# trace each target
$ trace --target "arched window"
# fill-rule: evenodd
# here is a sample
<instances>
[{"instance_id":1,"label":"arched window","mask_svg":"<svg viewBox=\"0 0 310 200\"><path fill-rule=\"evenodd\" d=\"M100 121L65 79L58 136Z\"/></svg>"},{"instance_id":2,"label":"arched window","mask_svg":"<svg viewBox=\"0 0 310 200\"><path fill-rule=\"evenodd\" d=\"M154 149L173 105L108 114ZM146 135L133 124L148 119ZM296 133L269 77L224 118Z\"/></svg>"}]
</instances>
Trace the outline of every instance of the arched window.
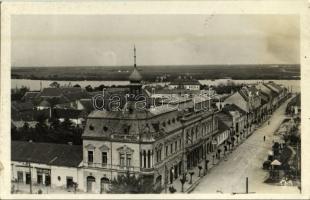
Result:
<instances>
[{"instance_id":1,"label":"arched window","mask_svg":"<svg viewBox=\"0 0 310 200\"><path fill-rule=\"evenodd\" d=\"M148 168L152 167L151 166L151 152L152 151L148 150Z\"/></svg>"},{"instance_id":2,"label":"arched window","mask_svg":"<svg viewBox=\"0 0 310 200\"><path fill-rule=\"evenodd\" d=\"M146 168L146 152L147 151L143 150L143 167Z\"/></svg>"}]
</instances>

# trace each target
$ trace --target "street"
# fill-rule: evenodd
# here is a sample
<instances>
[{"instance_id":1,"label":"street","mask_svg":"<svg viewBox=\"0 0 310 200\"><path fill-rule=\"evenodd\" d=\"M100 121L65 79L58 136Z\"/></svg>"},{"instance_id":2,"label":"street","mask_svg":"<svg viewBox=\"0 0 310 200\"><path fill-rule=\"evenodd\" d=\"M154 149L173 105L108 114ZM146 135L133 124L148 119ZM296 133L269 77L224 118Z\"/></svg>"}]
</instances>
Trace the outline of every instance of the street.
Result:
<instances>
[{"instance_id":1,"label":"street","mask_svg":"<svg viewBox=\"0 0 310 200\"><path fill-rule=\"evenodd\" d=\"M214 167L209 174L204 177L196 188L191 193L245 193L246 189L246 177L248 177L249 183L249 193L277 193L296 194L300 193L297 187L287 186L277 186L264 183L264 182L269 172L262 170L262 165L265 160L267 160L268 153L271 149L274 137L273 134L280 125L285 116L285 109L288 101L287 101L279 107L273 114L270 119L270 123L268 126L268 120L247 139L234 150L231 154L227 156L227 160L221 161L218 166ZM263 136L266 136L266 141L264 142Z\"/></svg>"}]
</instances>

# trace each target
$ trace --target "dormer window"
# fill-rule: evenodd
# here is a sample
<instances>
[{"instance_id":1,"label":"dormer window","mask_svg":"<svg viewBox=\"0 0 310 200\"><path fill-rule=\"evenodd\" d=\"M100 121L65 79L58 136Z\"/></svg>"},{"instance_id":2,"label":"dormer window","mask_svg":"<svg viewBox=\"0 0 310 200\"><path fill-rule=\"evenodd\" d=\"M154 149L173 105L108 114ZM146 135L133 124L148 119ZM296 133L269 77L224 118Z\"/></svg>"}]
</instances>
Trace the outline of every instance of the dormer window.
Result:
<instances>
[{"instance_id":1,"label":"dormer window","mask_svg":"<svg viewBox=\"0 0 310 200\"><path fill-rule=\"evenodd\" d=\"M90 123L89 128L90 130L94 130L94 126L91 124Z\"/></svg>"}]
</instances>

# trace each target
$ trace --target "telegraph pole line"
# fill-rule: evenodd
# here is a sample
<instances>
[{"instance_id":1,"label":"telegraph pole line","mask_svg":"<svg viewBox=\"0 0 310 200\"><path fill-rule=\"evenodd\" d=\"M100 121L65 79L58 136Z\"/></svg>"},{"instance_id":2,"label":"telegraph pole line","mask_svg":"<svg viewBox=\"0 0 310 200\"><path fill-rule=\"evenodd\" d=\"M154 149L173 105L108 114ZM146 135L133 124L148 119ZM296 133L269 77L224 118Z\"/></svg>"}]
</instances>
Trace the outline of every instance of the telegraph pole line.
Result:
<instances>
[{"instance_id":1,"label":"telegraph pole line","mask_svg":"<svg viewBox=\"0 0 310 200\"><path fill-rule=\"evenodd\" d=\"M28 165L30 177L30 194L32 194L32 175L30 162L28 162Z\"/></svg>"}]
</instances>

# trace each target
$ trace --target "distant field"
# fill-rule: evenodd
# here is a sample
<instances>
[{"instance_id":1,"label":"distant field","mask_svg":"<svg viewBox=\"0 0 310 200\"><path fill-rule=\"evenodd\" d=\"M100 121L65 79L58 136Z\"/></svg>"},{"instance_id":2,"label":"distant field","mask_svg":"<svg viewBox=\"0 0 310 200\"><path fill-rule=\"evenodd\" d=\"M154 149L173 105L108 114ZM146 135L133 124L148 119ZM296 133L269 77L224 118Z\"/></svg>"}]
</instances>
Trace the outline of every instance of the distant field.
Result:
<instances>
[{"instance_id":1,"label":"distant field","mask_svg":"<svg viewBox=\"0 0 310 200\"><path fill-rule=\"evenodd\" d=\"M163 78L168 81L172 80L181 75L187 75L200 80L207 79L217 79L228 78L245 80L246 79L300 79L300 65L207 65L205 66L140 66L138 67L145 81L155 81L156 79ZM86 66L84 67L12 67L12 78L19 79L62 80L128 80L128 77L133 68L132 66L122 66L118 67L116 66L106 67L108 66L100 67Z\"/></svg>"}]
</instances>

